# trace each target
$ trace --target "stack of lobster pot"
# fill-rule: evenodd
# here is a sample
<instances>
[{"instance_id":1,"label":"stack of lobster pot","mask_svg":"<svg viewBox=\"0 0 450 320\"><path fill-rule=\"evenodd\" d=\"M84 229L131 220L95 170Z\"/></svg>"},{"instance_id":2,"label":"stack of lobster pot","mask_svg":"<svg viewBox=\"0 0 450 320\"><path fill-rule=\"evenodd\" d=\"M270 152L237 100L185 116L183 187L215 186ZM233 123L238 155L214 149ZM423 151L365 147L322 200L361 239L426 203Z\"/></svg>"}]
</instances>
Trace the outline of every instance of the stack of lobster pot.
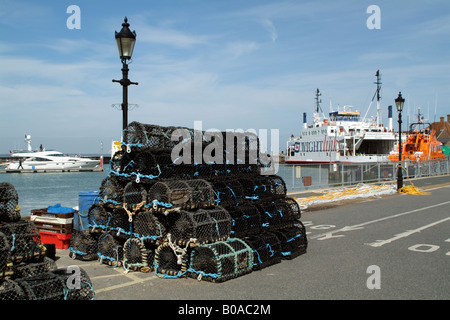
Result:
<instances>
[{"instance_id":1,"label":"stack of lobster pot","mask_svg":"<svg viewBox=\"0 0 450 320\"><path fill-rule=\"evenodd\" d=\"M85 300L94 298L94 292L88 276L82 269L79 270L81 285L74 285L71 281L72 272L64 268L58 269L54 260L46 256L47 250L41 241L39 232L32 220L21 219L17 192L13 185L3 182L0 186L0 300Z\"/></svg>"},{"instance_id":2,"label":"stack of lobster pot","mask_svg":"<svg viewBox=\"0 0 450 320\"><path fill-rule=\"evenodd\" d=\"M123 133L122 149L114 154L110 163L110 172L100 186L99 201L89 209L89 229L75 232L71 239L70 253L74 258L86 260L98 259L102 262L115 267L120 266L127 271L155 272L159 276L165 278L191 277L216 282L222 282L299 255L306 252L307 241L304 227L300 220L301 210L295 201L287 197L285 183L279 176L262 174L272 165L270 157L260 155L259 139L255 134L238 132L207 132L181 127L164 127L136 122L131 122Z\"/></svg>"}]
</instances>

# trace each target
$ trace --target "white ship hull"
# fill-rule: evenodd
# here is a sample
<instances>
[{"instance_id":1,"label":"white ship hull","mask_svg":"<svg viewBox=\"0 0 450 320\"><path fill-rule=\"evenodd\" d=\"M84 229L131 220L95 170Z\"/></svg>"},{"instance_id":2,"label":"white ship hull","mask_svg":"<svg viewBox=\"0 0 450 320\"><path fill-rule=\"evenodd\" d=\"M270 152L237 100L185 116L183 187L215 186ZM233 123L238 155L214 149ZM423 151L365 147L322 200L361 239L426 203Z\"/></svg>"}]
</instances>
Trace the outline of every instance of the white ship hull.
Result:
<instances>
[{"instance_id":1,"label":"white ship hull","mask_svg":"<svg viewBox=\"0 0 450 320\"><path fill-rule=\"evenodd\" d=\"M291 136L287 144L285 164L346 163L388 162L389 155L398 138L393 129L392 116L392 105L388 109L389 126L384 127L381 122L380 99L379 101L380 84L379 71L377 71L377 115L376 119L363 117L358 110L354 111L348 106L331 111L327 117L323 113L319 114L320 106L320 93L318 88L316 94L316 108L313 117L313 123L309 125L306 120L306 113L303 114L303 126L299 137Z\"/></svg>"}]
</instances>

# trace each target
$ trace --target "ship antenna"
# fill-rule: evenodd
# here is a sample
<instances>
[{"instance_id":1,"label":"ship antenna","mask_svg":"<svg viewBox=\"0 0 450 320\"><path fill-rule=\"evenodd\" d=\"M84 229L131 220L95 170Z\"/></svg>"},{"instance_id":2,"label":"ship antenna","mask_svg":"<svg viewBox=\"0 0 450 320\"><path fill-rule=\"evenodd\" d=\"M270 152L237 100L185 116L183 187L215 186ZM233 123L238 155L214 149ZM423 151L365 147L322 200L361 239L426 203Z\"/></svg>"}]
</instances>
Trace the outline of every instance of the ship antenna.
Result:
<instances>
[{"instance_id":1,"label":"ship antenna","mask_svg":"<svg viewBox=\"0 0 450 320\"><path fill-rule=\"evenodd\" d=\"M377 81L374 83L377 84L376 97L377 95L377 125L379 125L381 121L381 109L380 105L381 95L381 78L379 70L378 69L376 73Z\"/></svg>"},{"instance_id":2,"label":"ship antenna","mask_svg":"<svg viewBox=\"0 0 450 320\"><path fill-rule=\"evenodd\" d=\"M316 91L316 98L315 96L316 104L316 113L319 113L319 108L321 112L322 110L320 106L320 103L322 103L322 99L321 101L320 96L322 95L319 90L318 88Z\"/></svg>"}]
</instances>

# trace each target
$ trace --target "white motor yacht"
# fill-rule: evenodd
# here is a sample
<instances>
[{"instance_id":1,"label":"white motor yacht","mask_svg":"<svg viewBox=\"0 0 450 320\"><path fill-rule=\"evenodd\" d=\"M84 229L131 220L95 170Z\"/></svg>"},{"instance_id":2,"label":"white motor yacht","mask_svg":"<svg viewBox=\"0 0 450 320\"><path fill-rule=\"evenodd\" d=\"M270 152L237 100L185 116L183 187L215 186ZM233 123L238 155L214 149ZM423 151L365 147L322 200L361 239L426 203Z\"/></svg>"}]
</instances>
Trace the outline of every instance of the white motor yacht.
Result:
<instances>
[{"instance_id":1,"label":"white motor yacht","mask_svg":"<svg viewBox=\"0 0 450 320\"><path fill-rule=\"evenodd\" d=\"M41 148L40 150L33 151L31 147L31 136L26 134L25 139L27 143L27 150L13 151L10 156L19 160L8 163L5 168L7 170L60 170L86 168L100 168L100 160L90 159L91 158L74 157L66 155L61 152L52 150L45 150Z\"/></svg>"}]
</instances>

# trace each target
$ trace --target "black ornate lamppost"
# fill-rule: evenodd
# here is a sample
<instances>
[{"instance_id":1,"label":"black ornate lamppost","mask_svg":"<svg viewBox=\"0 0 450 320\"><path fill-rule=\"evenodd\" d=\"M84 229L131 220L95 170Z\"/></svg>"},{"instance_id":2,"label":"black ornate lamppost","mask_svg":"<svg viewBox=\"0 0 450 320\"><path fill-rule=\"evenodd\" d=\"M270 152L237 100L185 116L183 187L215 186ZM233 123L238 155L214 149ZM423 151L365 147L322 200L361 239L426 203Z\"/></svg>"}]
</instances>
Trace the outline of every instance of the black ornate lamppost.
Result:
<instances>
[{"instance_id":1,"label":"black ornate lamppost","mask_svg":"<svg viewBox=\"0 0 450 320\"><path fill-rule=\"evenodd\" d=\"M397 191L401 189L403 186L402 162L402 147L401 138L402 112L405 100L402 96L400 91L398 96L395 100L396 107L398 112L399 134L399 143L398 141L399 147L398 163L397 182Z\"/></svg>"},{"instance_id":2,"label":"black ornate lamppost","mask_svg":"<svg viewBox=\"0 0 450 320\"><path fill-rule=\"evenodd\" d=\"M115 32L115 37L119 51L119 55L123 65L122 72L123 76L121 80L112 80L113 82L117 82L121 84L123 88L123 101L122 105L123 117L123 129L127 128L128 120L128 86L132 84L137 85L139 84L136 82L131 82L128 78L128 70L129 72L127 61L131 59L133 53L134 47L136 40L136 31L130 32L127 16L125 17L122 26L121 32Z\"/></svg>"}]
</instances>

